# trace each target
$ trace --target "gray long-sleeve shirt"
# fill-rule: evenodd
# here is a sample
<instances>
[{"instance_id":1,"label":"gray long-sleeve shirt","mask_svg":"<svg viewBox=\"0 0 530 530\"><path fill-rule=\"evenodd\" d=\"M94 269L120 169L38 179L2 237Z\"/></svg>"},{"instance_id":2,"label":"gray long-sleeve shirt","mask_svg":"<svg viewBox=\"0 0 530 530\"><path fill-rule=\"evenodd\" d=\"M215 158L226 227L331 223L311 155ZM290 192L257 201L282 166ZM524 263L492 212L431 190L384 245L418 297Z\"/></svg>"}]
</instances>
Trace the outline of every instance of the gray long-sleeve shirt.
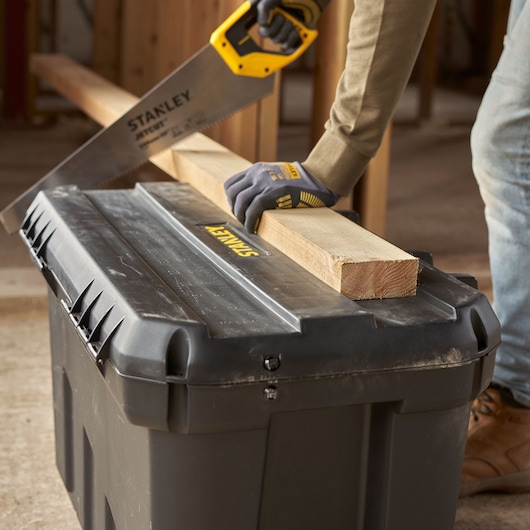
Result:
<instances>
[{"instance_id":1,"label":"gray long-sleeve shirt","mask_svg":"<svg viewBox=\"0 0 530 530\"><path fill-rule=\"evenodd\" d=\"M350 23L346 62L345 68L338 85L335 99L323 134L303 164L306 170L332 191L343 196L347 195L364 172L369 161L376 153L384 133L410 76L434 10L436 0L355 0L355 8Z\"/></svg>"}]
</instances>

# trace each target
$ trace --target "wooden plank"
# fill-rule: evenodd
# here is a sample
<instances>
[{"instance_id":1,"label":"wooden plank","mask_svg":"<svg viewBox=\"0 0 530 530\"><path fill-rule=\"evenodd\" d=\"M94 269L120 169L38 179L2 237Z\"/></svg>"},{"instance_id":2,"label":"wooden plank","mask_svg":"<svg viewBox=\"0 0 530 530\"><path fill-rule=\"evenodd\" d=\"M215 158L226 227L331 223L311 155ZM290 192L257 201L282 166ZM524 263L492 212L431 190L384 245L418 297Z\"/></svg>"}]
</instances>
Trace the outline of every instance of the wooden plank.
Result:
<instances>
[{"instance_id":1,"label":"wooden plank","mask_svg":"<svg viewBox=\"0 0 530 530\"><path fill-rule=\"evenodd\" d=\"M95 121L103 125L108 125L128 110L137 102L138 98L65 56L57 54L34 54L31 58L30 68L34 74L46 81L61 94L65 96L79 107Z\"/></svg>"},{"instance_id":2,"label":"wooden plank","mask_svg":"<svg viewBox=\"0 0 530 530\"><path fill-rule=\"evenodd\" d=\"M259 235L332 287L351 298L357 299L407 296L415 294L418 269L417 259L371 233L352 223L329 208L300 210L273 210L265 212L258 231ZM197 133L150 160L179 180L191 184L225 212L231 215L223 186L226 179L235 173L248 167L250 162L201 134ZM135 97L67 58L59 56L34 55L31 69L92 117L104 125L109 124L137 101Z\"/></svg>"},{"instance_id":3,"label":"wooden plank","mask_svg":"<svg viewBox=\"0 0 530 530\"><path fill-rule=\"evenodd\" d=\"M326 283L352 299L388 298L414 295L416 291L416 281L419 265L415 258L328 208L319 208L304 210L272 210L264 212L257 234ZM173 147L173 156L178 179L191 184L211 201L231 215L223 185L227 177L248 168L249 162L215 142L200 135L194 135Z\"/></svg>"},{"instance_id":4,"label":"wooden plank","mask_svg":"<svg viewBox=\"0 0 530 530\"><path fill-rule=\"evenodd\" d=\"M368 231L329 209L317 208L304 215L294 209L276 211L274 216L265 214L260 225L259 235L268 241L273 242L276 247L296 262L303 263L304 267L326 283L354 300L413 295L416 291L416 284L415 280L406 287L402 284L403 276L409 280L416 277L418 270L416 262L405 257L403 251L391 245Z\"/></svg>"}]
</instances>

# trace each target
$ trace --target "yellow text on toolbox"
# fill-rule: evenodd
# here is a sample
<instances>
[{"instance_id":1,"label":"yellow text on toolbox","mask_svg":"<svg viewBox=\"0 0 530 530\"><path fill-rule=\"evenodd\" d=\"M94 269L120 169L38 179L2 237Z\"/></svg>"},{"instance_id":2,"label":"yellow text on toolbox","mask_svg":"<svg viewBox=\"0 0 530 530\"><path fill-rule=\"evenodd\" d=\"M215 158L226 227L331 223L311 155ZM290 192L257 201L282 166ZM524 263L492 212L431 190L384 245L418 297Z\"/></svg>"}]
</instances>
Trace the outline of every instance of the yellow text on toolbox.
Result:
<instances>
[{"instance_id":1,"label":"yellow text on toolbox","mask_svg":"<svg viewBox=\"0 0 530 530\"><path fill-rule=\"evenodd\" d=\"M259 256L259 252L250 246L235 235L223 225L217 225L213 226L205 226L205 229L219 241L229 248L240 257L246 257Z\"/></svg>"}]
</instances>

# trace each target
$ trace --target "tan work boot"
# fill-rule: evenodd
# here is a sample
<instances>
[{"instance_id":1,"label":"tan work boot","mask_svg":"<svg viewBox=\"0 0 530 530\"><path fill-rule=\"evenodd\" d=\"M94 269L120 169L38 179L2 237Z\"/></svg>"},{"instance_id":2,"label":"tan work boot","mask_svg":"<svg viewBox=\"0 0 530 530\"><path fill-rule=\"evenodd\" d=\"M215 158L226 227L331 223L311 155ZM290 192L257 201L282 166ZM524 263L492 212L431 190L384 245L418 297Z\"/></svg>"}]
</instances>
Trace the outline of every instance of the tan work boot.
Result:
<instances>
[{"instance_id":1,"label":"tan work boot","mask_svg":"<svg viewBox=\"0 0 530 530\"><path fill-rule=\"evenodd\" d=\"M492 383L474 402L471 413L460 490L460 497L488 491L498 491L510 493L518 493L530 491L530 409L516 403L509 391Z\"/></svg>"}]
</instances>

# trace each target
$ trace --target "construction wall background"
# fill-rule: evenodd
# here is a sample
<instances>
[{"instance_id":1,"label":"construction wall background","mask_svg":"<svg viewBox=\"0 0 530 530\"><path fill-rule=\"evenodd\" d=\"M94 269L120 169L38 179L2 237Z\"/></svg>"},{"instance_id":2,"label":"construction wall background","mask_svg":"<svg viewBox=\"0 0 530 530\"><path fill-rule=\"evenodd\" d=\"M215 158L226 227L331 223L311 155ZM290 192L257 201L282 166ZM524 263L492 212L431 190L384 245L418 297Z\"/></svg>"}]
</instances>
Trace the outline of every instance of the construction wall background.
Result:
<instances>
[{"instance_id":1,"label":"construction wall background","mask_svg":"<svg viewBox=\"0 0 530 530\"><path fill-rule=\"evenodd\" d=\"M23 70L31 53L38 52L63 53L92 68L109 79L137 95L141 95L206 42L210 33L223 18L240 4L241 0L112 0L0 0L0 14L3 26L0 47L2 116L7 119L28 119L41 113L55 110L50 101L46 99L44 87L35 87L36 82L28 72L24 77L18 70ZM494 66L501 48L510 0L439 0L436 54L429 59L436 62L437 83L451 86L459 90L482 90ZM311 68L311 54L309 54L297 67ZM18 94L16 108L5 103L13 93Z\"/></svg>"}]
</instances>

